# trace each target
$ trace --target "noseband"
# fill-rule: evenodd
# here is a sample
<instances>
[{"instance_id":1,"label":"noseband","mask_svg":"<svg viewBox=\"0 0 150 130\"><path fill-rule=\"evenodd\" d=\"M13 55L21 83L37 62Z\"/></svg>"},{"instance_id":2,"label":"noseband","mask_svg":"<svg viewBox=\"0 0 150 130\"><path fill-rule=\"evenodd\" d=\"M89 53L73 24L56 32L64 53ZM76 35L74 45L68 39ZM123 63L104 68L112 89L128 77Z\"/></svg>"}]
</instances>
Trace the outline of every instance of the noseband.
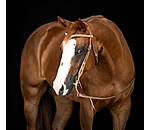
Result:
<instances>
[{"instance_id":1,"label":"noseband","mask_svg":"<svg viewBox=\"0 0 150 130\"><path fill-rule=\"evenodd\" d=\"M92 99L98 99L102 100L109 99L113 98L119 95L125 91L132 86L133 82L135 78L135 75L133 78L127 88L126 88L122 91L118 93L115 95L107 97L99 97L91 96L83 94L78 91L78 87L80 87L82 90L82 84L81 86L80 78L82 75L86 64L91 50L92 49L94 53L95 59L95 64L99 63L98 62L98 55L95 51L92 43L92 39L93 37L91 29L89 24L83 21L89 28L89 35L81 34L75 34L71 35L70 39L73 38L80 37L89 38L89 44L87 52L85 57L81 65L77 75L75 79L76 81L76 83L74 83L77 94L78 97L89 98L91 102L92 107L95 109Z\"/></svg>"}]
</instances>

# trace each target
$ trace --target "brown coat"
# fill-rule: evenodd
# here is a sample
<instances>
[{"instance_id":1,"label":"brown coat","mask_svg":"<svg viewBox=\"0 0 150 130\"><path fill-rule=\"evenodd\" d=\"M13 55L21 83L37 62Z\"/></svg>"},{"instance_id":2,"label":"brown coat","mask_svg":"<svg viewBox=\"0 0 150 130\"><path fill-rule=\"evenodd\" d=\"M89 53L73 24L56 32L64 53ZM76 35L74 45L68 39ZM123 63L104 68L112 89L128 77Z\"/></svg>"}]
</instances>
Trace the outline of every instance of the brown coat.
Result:
<instances>
[{"instance_id":1,"label":"brown coat","mask_svg":"<svg viewBox=\"0 0 150 130\"><path fill-rule=\"evenodd\" d=\"M21 88L24 99L24 107L25 115L27 122L27 130L34 130L39 127L36 120L38 116L38 108L41 97L46 92L48 84L52 87L54 79L55 79L60 62L61 56L60 44L61 44L65 36L66 31L70 36L79 26L79 21L72 23L69 21L58 18L60 23L56 22L49 23L37 29L29 38L26 43L22 53L21 61L20 76ZM118 27L114 23L107 19L100 16L92 16L83 20L89 23L91 27L94 37L93 44L98 53L99 61L97 65L94 65L95 61L93 57L93 53L90 54L85 70L81 78L81 82L85 91L81 90L81 92L89 95L103 97L111 96L121 91L127 87L134 76L134 66L132 57L129 48L125 39ZM63 97L59 95L56 95L54 91L50 88L49 93L54 97L56 104L56 114L52 126L50 124L46 123L48 129L53 128L63 130L71 115L73 107L73 101L80 102L80 124L82 130L91 130L94 115L97 111L103 107L109 107L113 116L113 130L124 130L129 115L131 103L130 96L134 87L132 87L129 89L123 93L112 99L106 100L93 100L94 105L96 109L92 109L90 100L85 98L80 98L76 96L76 92L74 87L71 94ZM84 33L84 25L80 25L82 29L75 32L77 33ZM78 45L80 42L78 39Z\"/></svg>"}]
</instances>

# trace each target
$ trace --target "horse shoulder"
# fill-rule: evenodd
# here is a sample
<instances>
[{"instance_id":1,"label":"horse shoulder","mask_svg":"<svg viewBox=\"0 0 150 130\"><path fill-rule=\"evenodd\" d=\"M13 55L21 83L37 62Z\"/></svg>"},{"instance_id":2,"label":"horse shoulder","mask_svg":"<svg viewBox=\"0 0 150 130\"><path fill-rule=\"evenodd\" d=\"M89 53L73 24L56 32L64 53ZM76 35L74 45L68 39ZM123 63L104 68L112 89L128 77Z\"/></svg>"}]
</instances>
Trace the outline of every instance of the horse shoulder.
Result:
<instances>
[{"instance_id":1,"label":"horse shoulder","mask_svg":"<svg viewBox=\"0 0 150 130\"><path fill-rule=\"evenodd\" d=\"M60 27L60 24L57 22L52 22L44 25L35 30L30 36L25 44L24 48L23 49L21 58L21 62L20 75L21 81L22 83L24 78L25 79L29 82L34 85L38 84L41 79L42 81L41 68L41 59L42 49L45 44L49 43L49 41L53 34L51 35L48 34L52 31L51 30L57 27Z\"/></svg>"}]
</instances>

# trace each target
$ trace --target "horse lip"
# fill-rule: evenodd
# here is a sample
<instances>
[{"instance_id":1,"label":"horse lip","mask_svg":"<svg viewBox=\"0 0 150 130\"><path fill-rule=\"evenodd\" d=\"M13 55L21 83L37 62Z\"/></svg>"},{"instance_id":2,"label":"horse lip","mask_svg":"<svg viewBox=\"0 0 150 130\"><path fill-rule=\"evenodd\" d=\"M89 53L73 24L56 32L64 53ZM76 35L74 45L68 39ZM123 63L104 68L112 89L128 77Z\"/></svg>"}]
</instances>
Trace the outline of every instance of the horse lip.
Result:
<instances>
[{"instance_id":1,"label":"horse lip","mask_svg":"<svg viewBox=\"0 0 150 130\"><path fill-rule=\"evenodd\" d=\"M65 89L62 95L64 96L67 95L67 94L69 90L70 89L66 89L66 91Z\"/></svg>"}]
</instances>

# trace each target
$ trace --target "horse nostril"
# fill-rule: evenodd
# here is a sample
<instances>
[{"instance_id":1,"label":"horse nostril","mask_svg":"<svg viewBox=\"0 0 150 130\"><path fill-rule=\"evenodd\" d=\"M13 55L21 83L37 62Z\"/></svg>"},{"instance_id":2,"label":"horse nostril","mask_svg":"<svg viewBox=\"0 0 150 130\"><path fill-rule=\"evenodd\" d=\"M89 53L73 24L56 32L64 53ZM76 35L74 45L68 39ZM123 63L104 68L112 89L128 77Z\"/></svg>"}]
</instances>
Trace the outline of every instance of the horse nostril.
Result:
<instances>
[{"instance_id":1,"label":"horse nostril","mask_svg":"<svg viewBox=\"0 0 150 130\"><path fill-rule=\"evenodd\" d=\"M59 95L62 95L64 91L64 85L62 85L62 86L59 90Z\"/></svg>"},{"instance_id":2,"label":"horse nostril","mask_svg":"<svg viewBox=\"0 0 150 130\"><path fill-rule=\"evenodd\" d=\"M65 90L64 89L64 85L63 84L60 90L61 91Z\"/></svg>"}]
</instances>

